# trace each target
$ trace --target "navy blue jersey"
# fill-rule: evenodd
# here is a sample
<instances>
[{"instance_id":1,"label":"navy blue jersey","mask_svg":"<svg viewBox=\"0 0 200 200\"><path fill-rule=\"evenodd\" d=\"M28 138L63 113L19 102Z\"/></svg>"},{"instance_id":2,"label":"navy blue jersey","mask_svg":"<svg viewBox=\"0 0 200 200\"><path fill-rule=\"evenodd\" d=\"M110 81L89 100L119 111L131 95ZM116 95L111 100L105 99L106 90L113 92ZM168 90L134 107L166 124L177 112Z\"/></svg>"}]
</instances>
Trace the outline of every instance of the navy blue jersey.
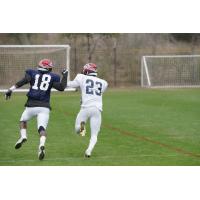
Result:
<instances>
[{"instance_id":1,"label":"navy blue jersey","mask_svg":"<svg viewBox=\"0 0 200 200\"><path fill-rule=\"evenodd\" d=\"M26 69L26 73L29 77L30 81L30 88L28 94L27 92L28 100L29 101L41 102L41 105L49 105L51 89L53 87L53 83L58 82L60 82L60 76L56 74L49 72L44 73L44 72L37 70L28 69L27 71Z\"/></svg>"}]
</instances>

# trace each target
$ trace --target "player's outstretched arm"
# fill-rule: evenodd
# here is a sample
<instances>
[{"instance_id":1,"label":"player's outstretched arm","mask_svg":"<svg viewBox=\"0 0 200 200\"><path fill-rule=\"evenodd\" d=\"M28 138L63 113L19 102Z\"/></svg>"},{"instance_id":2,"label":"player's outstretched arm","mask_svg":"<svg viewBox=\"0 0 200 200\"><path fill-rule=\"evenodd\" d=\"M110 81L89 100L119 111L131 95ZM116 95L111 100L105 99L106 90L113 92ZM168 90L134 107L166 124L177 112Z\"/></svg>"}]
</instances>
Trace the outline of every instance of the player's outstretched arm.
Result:
<instances>
[{"instance_id":1,"label":"player's outstretched arm","mask_svg":"<svg viewBox=\"0 0 200 200\"><path fill-rule=\"evenodd\" d=\"M67 85L68 70L69 69L66 69L62 71L62 75L63 75L61 82L54 82L53 84L53 88L55 88L55 89L60 91L64 91Z\"/></svg>"},{"instance_id":2,"label":"player's outstretched arm","mask_svg":"<svg viewBox=\"0 0 200 200\"><path fill-rule=\"evenodd\" d=\"M31 78L29 74L26 73L24 78L19 81L14 85L10 88L9 88L5 94L5 98L6 100L10 99L13 91L17 88L21 87L29 82L30 82Z\"/></svg>"},{"instance_id":3,"label":"player's outstretched arm","mask_svg":"<svg viewBox=\"0 0 200 200\"><path fill-rule=\"evenodd\" d=\"M73 81L68 81L67 86L67 87L72 88L79 88L80 87L80 83L82 78L82 74L77 74L77 75Z\"/></svg>"}]
</instances>

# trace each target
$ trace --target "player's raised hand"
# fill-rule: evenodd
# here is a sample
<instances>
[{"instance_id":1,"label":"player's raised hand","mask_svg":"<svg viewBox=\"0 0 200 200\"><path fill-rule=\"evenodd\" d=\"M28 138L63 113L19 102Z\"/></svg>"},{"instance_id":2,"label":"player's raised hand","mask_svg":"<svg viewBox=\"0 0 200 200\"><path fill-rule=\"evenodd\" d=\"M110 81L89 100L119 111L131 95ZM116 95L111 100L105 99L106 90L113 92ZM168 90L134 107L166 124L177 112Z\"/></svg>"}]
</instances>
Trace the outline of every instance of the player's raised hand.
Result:
<instances>
[{"instance_id":1,"label":"player's raised hand","mask_svg":"<svg viewBox=\"0 0 200 200\"><path fill-rule=\"evenodd\" d=\"M12 92L13 91L9 90L5 93L5 98L6 100L10 99Z\"/></svg>"},{"instance_id":2,"label":"player's raised hand","mask_svg":"<svg viewBox=\"0 0 200 200\"><path fill-rule=\"evenodd\" d=\"M67 68L63 70L62 73L64 75L68 73L69 69Z\"/></svg>"}]
</instances>

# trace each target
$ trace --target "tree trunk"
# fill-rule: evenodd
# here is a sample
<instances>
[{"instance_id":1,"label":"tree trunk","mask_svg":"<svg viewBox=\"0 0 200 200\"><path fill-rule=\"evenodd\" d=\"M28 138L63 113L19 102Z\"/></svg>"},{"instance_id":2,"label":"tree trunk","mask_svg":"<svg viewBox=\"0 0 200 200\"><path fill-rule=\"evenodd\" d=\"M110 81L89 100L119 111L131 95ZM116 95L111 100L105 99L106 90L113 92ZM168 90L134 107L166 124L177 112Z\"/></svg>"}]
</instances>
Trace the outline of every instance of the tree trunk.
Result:
<instances>
[{"instance_id":1,"label":"tree trunk","mask_svg":"<svg viewBox=\"0 0 200 200\"><path fill-rule=\"evenodd\" d=\"M21 33L17 35L19 41L21 45L29 45L30 43L29 37L27 33Z\"/></svg>"}]
</instances>

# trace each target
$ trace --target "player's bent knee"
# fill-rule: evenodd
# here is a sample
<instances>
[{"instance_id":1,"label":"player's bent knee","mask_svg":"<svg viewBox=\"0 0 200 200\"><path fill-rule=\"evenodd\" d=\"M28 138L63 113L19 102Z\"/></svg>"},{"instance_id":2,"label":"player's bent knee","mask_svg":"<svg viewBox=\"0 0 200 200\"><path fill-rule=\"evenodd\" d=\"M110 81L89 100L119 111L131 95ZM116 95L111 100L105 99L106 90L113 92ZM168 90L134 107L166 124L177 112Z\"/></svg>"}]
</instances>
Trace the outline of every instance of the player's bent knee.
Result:
<instances>
[{"instance_id":1,"label":"player's bent knee","mask_svg":"<svg viewBox=\"0 0 200 200\"><path fill-rule=\"evenodd\" d=\"M25 121L20 121L20 128L22 129L26 129L27 127L27 122Z\"/></svg>"},{"instance_id":2,"label":"player's bent knee","mask_svg":"<svg viewBox=\"0 0 200 200\"><path fill-rule=\"evenodd\" d=\"M40 126L38 130L38 133L41 134L45 134L45 128L42 126Z\"/></svg>"}]
</instances>

